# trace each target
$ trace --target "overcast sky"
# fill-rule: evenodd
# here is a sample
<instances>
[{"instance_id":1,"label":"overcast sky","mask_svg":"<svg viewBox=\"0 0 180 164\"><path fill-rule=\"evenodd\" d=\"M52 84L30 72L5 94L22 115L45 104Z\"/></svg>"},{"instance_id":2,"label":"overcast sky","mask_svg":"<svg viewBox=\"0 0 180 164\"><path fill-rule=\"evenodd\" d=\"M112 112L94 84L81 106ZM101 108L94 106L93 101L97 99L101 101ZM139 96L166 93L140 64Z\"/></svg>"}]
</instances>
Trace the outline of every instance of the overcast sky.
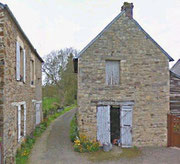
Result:
<instances>
[{"instance_id":1,"label":"overcast sky","mask_svg":"<svg viewBox=\"0 0 180 164\"><path fill-rule=\"evenodd\" d=\"M8 5L26 34L34 46L42 57L53 50L69 47L73 47L80 50L90 42L112 19L119 14L124 0L1 0L2 3L8 4ZM177 61L180 57L180 0L131 0L134 4L134 17L146 31Z\"/></svg>"}]
</instances>

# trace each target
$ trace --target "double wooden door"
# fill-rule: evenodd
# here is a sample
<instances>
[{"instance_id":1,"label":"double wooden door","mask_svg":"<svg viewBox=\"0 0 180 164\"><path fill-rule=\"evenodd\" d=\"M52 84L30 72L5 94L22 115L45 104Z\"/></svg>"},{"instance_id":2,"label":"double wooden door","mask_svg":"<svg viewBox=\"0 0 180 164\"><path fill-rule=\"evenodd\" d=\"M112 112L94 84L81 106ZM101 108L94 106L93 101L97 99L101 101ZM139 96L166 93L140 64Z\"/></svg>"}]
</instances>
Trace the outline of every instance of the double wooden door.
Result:
<instances>
[{"instance_id":1,"label":"double wooden door","mask_svg":"<svg viewBox=\"0 0 180 164\"><path fill-rule=\"evenodd\" d=\"M97 109L97 139L102 145L105 144L111 143L110 124L110 106L98 106ZM120 112L120 116L119 114L120 120L120 139L122 147L131 147L132 145L132 106L121 106L123 107L119 108Z\"/></svg>"}]
</instances>

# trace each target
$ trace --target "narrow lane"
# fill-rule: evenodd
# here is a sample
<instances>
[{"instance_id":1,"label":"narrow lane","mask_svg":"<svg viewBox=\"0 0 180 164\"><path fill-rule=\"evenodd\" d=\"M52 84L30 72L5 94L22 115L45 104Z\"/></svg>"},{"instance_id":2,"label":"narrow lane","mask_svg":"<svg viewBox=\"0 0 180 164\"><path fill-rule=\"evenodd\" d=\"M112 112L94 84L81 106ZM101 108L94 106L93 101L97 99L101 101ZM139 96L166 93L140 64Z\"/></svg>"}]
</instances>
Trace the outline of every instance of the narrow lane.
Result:
<instances>
[{"instance_id":1,"label":"narrow lane","mask_svg":"<svg viewBox=\"0 0 180 164\"><path fill-rule=\"evenodd\" d=\"M83 158L80 157L82 156L77 155L77 153L73 151L72 144L70 141L69 134L70 126L70 122L75 113L76 109L74 109L61 116L51 124L45 132L37 141L32 151L29 161L30 164L62 164L85 163L89 163Z\"/></svg>"}]
</instances>

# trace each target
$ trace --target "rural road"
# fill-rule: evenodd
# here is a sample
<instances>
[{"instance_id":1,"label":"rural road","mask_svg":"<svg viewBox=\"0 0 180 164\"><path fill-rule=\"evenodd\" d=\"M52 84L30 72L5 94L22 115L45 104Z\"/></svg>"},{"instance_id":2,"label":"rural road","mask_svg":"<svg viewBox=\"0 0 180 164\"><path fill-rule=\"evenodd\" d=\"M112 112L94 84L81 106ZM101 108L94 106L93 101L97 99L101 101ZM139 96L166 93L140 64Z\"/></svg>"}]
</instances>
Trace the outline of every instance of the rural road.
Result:
<instances>
[{"instance_id":1,"label":"rural road","mask_svg":"<svg viewBox=\"0 0 180 164\"><path fill-rule=\"evenodd\" d=\"M87 163L79 156L78 156L76 152L74 152L69 136L70 122L76 111L75 109L74 109L70 111L61 116L54 121L43 134L36 142L34 147L33 148L29 161L30 164L72 164L79 163L77 164L83 163Z\"/></svg>"},{"instance_id":2,"label":"rural road","mask_svg":"<svg viewBox=\"0 0 180 164\"><path fill-rule=\"evenodd\" d=\"M42 135L40 138L38 138L34 146L30 157L28 163L31 164L94 164L94 162L90 162L84 154L79 154L81 153L74 152L69 136L70 122L72 118L76 111L76 109L75 109L66 113L55 120L47 129ZM118 163L127 164L179 164L180 162L180 149L172 148L166 148L164 147L160 148L156 148L150 147L148 148L142 148L143 155L137 158L133 159L125 159L123 158L118 160L110 161L103 161L100 163L105 164L120 164Z\"/></svg>"}]
</instances>

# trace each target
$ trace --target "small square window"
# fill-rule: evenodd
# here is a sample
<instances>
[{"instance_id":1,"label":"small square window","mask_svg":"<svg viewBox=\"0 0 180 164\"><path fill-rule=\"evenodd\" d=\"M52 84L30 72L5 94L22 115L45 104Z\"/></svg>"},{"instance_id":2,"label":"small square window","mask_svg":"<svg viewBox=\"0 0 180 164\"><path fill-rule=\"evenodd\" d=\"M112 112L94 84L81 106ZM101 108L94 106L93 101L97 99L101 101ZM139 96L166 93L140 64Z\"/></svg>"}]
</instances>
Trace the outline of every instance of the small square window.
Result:
<instances>
[{"instance_id":1,"label":"small square window","mask_svg":"<svg viewBox=\"0 0 180 164\"><path fill-rule=\"evenodd\" d=\"M108 60L107 62L106 60L106 84L109 85L119 85L120 83L120 61L112 61Z\"/></svg>"}]
</instances>

